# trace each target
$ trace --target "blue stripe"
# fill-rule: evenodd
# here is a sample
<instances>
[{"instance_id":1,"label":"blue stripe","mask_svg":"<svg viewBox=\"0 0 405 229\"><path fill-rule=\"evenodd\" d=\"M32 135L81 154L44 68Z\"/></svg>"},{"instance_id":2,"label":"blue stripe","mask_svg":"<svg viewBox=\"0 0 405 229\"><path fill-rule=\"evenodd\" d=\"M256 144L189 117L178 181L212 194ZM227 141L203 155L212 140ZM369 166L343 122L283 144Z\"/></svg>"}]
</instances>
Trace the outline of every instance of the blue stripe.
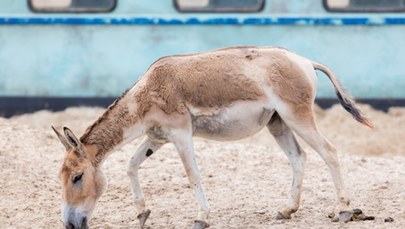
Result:
<instances>
[{"instance_id":1,"label":"blue stripe","mask_svg":"<svg viewBox=\"0 0 405 229\"><path fill-rule=\"evenodd\" d=\"M405 25L405 17L378 17L374 18L360 17L252 17L248 18L240 17L224 17L202 18L193 17L189 18L171 18L149 17L135 17L131 18L125 17L117 17L113 18L105 17L0 17L0 25L52 25L56 24L63 25Z\"/></svg>"}]
</instances>

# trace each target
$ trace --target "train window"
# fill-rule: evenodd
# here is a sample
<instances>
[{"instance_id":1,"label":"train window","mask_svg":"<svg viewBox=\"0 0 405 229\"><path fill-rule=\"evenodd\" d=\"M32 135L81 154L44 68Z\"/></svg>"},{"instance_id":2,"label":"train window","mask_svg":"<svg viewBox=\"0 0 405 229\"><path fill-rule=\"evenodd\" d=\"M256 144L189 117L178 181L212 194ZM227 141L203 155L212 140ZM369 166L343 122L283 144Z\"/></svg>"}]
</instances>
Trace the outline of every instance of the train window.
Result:
<instances>
[{"instance_id":1,"label":"train window","mask_svg":"<svg viewBox=\"0 0 405 229\"><path fill-rule=\"evenodd\" d=\"M179 12L213 12L213 13L217 12L221 13L222 12L258 12L262 10L264 6L264 0L173 0L174 4L176 8Z\"/></svg>"},{"instance_id":2,"label":"train window","mask_svg":"<svg viewBox=\"0 0 405 229\"><path fill-rule=\"evenodd\" d=\"M327 10L333 12L405 12L405 0L323 0L324 5Z\"/></svg>"},{"instance_id":3,"label":"train window","mask_svg":"<svg viewBox=\"0 0 405 229\"><path fill-rule=\"evenodd\" d=\"M32 11L40 13L89 13L106 12L110 12L115 8L116 4L116 0L28 0L28 4Z\"/></svg>"}]
</instances>

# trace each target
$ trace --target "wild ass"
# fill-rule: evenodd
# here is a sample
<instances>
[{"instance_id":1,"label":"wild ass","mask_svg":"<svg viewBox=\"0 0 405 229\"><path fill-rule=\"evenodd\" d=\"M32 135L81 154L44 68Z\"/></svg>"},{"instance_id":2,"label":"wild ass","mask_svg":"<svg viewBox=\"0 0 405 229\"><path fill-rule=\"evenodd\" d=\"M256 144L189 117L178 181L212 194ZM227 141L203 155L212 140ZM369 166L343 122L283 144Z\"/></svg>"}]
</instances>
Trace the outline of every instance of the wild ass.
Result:
<instances>
[{"instance_id":1,"label":"wild ass","mask_svg":"<svg viewBox=\"0 0 405 229\"><path fill-rule=\"evenodd\" d=\"M337 80L333 73L325 66L278 47L230 47L203 53L163 57L152 64L141 79L129 90L113 103L97 121L89 127L79 139L65 126L63 135L53 128L67 151L60 173L63 197L62 218L65 228L89 228L87 223L99 198L105 189L106 183L101 168L101 164L111 152L141 136L147 135L129 162L128 170L141 228L151 212L146 207L144 196L138 180L138 170L140 165L163 145L169 142L173 143L182 161L190 183L195 192L199 207L198 214L192 228L207 228L210 208L205 195L193 149L193 135L222 141L246 138L267 127L291 162L293 173L292 188L287 205L278 212L276 219L290 219L292 214L298 210L300 199L306 154L297 142L293 132L297 134L319 153L330 169L335 187L342 221L348 221L350 216L349 206L350 202L344 190L336 149L318 130L315 121L313 108L316 91L316 69L325 73L331 81L342 105L360 123L372 127L371 122L361 114Z\"/></svg>"}]
</instances>

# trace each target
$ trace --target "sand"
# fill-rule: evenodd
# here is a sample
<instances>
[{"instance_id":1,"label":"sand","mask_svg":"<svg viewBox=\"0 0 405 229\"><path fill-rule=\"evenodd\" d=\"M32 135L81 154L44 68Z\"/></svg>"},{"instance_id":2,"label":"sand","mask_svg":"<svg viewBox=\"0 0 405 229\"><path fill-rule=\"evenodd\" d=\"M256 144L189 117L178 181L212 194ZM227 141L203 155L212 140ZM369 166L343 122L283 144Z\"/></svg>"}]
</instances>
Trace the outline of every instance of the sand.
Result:
<instances>
[{"instance_id":1,"label":"sand","mask_svg":"<svg viewBox=\"0 0 405 229\"><path fill-rule=\"evenodd\" d=\"M375 124L375 129L371 130L357 123L338 105L326 110L316 109L319 128L337 147L348 192L352 199L352 207L361 208L365 213L376 217L374 221L367 221L343 223L332 223L327 216L330 212L337 211L333 184L328 169L317 153L302 143L308 155L304 180L301 207L291 220L276 221L274 217L286 202L292 178L289 162L270 135L264 131L251 138L236 142L217 142L195 139L195 150L207 196L211 206L210 223L212 228L405 228L405 108L392 108L387 112L377 111L366 105L360 106ZM51 124L59 128L66 125L79 134L104 111L100 108L81 108L68 108L62 112L41 111L8 119L0 118L0 228L63 228L60 218L61 190L58 178L59 167L64 156L64 149L50 128ZM168 144L156 153L140 167L140 180L146 197L148 208L153 211L146 225L151 228L189 228L198 210L193 191L189 186L180 160L172 145ZM109 183L106 193L102 196L90 222L91 228L139 228L126 171L127 161L138 145L139 139L110 155L103 166ZM390 216L395 220L391 223L384 223L384 218Z\"/></svg>"}]
</instances>

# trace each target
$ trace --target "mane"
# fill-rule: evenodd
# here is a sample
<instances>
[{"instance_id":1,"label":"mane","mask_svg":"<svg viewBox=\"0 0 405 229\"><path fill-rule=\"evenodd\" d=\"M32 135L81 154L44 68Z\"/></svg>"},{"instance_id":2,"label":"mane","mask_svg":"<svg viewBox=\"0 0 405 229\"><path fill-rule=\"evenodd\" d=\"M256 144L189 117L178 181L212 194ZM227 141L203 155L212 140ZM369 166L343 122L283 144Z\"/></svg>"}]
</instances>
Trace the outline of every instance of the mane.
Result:
<instances>
[{"instance_id":1,"label":"mane","mask_svg":"<svg viewBox=\"0 0 405 229\"><path fill-rule=\"evenodd\" d=\"M106 110L91 126L89 126L81 137L80 140L82 143L85 143L90 134L96 126L98 126L102 121L106 119L111 112L116 106L121 99L127 94L130 89L126 89L108 108Z\"/></svg>"}]
</instances>

